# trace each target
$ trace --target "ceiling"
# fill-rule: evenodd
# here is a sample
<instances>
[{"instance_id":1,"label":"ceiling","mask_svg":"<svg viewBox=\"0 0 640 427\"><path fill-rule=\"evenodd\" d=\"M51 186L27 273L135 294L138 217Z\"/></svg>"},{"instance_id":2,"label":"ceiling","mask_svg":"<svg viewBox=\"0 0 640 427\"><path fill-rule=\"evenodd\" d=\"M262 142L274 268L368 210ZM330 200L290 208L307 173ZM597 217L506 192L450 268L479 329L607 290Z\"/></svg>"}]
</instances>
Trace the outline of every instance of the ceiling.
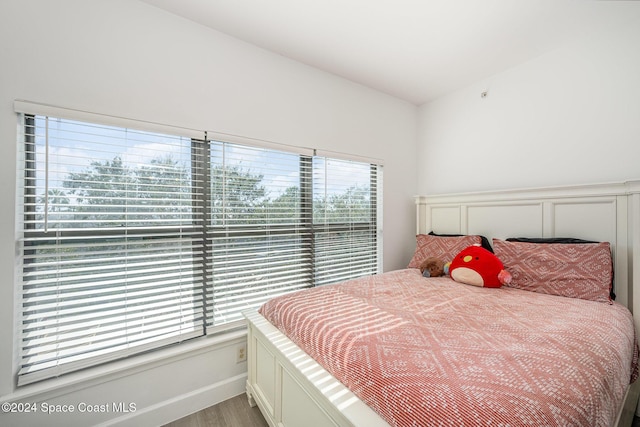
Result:
<instances>
[{"instance_id":1,"label":"ceiling","mask_svg":"<svg viewBox=\"0 0 640 427\"><path fill-rule=\"evenodd\" d=\"M517 65L579 38L640 15L640 1L558 0L203 0L140 0L149 4L265 49L418 105Z\"/></svg>"}]
</instances>

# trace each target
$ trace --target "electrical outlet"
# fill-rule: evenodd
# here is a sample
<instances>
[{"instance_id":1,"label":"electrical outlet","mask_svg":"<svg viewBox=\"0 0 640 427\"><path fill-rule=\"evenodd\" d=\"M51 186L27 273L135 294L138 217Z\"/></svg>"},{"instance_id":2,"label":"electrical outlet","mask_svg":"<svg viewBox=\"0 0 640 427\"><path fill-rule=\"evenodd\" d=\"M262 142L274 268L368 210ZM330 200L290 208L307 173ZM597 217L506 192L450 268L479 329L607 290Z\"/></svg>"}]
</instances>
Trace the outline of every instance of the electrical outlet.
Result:
<instances>
[{"instance_id":1,"label":"electrical outlet","mask_svg":"<svg viewBox=\"0 0 640 427\"><path fill-rule=\"evenodd\" d=\"M247 359L247 349L245 343L237 347L236 359L236 363L241 363L246 361Z\"/></svg>"}]
</instances>

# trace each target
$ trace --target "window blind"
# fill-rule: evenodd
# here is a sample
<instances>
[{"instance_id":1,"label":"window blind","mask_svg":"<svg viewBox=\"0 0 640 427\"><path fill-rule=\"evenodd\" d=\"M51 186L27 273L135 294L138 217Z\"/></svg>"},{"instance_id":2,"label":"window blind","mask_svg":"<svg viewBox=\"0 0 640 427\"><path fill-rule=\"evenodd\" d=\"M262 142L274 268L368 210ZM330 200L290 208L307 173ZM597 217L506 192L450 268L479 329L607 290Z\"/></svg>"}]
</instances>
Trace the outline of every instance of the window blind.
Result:
<instances>
[{"instance_id":1,"label":"window blind","mask_svg":"<svg viewBox=\"0 0 640 427\"><path fill-rule=\"evenodd\" d=\"M380 255L378 249L379 239L378 216L378 188L379 166L374 164L316 156L313 160L313 198L314 202L313 215L314 241L314 281L316 285L334 283L356 277L377 273L379 269Z\"/></svg>"},{"instance_id":2,"label":"window blind","mask_svg":"<svg viewBox=\"0 0 640 427\"><path fill-rule=\"evenodd\" d=\"M197 199L190 182L199 173L192 168L191 139L60 119L26 115L24 119L24 168L22 240L23 250L21 342L22 357L18 383L21 385L156 347L201 335L203 319L201 272L196 266L203 262L198 221L202 222L194 208Z\"/></svg>"},{"instance_id":3,"label":"window blind","mask_svg":"<svg viewBox=\"0 0 640 427\"><path fill-rule=\"evenodd\" d=\"M311 174L311 161L309 157L287 152L215 141L210 141L211 208L208 238L210 242L212 263L207 273L207 303L210 310L207 320L209 328L216 328L219 324L241 321L242 311L257 307L274 296L312 286L311 262L312 258L310 210L311 202L307 193Z\"/></svg>"},{"instance_id":4,"label":"window blind","mask_svg":"<svg viewBox=\"0 0 640 427\"><path fill-rule=\"evenodd\" d=\"M142 125L143 130L116 125L117 119L83 112L81 119L96 119L99 123L31 114L20 114L22 122L18 163L22 178L17 185L20 196L18 230L20 249L22 304L19 335L20 346L19 386L201 336L244 326L242 311L256 308L276 295L378 272L380 265L381 166L359 159L346 160L314 155L314 151L260 142L232 137L225 141L194 137L191 129L180 136L180 128ZM47 106L43 113L56 112Z\"/></svg>"}]
</instances>

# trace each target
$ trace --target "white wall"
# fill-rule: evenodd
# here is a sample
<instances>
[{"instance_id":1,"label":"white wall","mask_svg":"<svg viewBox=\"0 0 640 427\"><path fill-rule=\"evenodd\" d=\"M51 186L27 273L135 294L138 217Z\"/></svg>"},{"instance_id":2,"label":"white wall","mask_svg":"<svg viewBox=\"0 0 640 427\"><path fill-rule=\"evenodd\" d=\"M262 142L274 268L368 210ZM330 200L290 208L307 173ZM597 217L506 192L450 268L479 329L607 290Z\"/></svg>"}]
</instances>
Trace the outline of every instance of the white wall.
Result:
<instances>
[{"instance_id":1,"label":"white wall","mask_svg":"<svg viewBox=\"0 0 640 427\"><path fill-rule=\"evenodd\" d=\"M640 21L637 14L623 22L604 24L599 30L582 36L563 47L422 106L419 112L419 193L426 194L581 184L640 179ZM479 95L486 90L489 95L483 99Z\"/></svg>"},{"instance_id":2,"label":"white wall","mask_svg":"<svg viewBox=\"0 0 640 427\"><path fill-rule=\"evenodd\" d=\"M142 120L240 135L283 143L363 155L384 160L384 270L404 267L411 257L415 222L412 196L416 194L417 171L415 162L417 110L414 106L265 51L133 0L3 0L0 4L0 140L0 189L3 199L0 210L0 401L42 402L68 404L121 402L136 403L137 411L133 414L104 413L99 415L73 414L46 415L42 414L0 414L0 425L83 425L119 419L122 425L155 425L242 392L247 365L235 363L235 349L245 338L237 335L217 344L209 340L195 344L188 354L176 354L171 350L15 390L15 364L17 344L14 334L19 295L14 282L15 268L16 117L13 111L14 98Z\"/></svg>"}]
</instances>

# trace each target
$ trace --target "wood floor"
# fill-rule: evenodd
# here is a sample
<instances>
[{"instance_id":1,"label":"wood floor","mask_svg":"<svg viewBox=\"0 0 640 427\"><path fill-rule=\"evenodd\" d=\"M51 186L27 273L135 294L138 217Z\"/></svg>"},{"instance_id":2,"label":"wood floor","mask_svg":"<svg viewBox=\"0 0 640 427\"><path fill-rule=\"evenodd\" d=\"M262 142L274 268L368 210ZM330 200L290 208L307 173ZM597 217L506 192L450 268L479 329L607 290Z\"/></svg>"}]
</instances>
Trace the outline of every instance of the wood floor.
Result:
<instances>
[{"instance_id":1,"label":"wood floor","mask_svg":"<svg viewBox=\"0 0 640 427\"><path fill-rule=\"evenodd\" d=\"M240 395L165 425L164 427L264 427L268 427L267 423L260 412L257 406L252 408L249 405L246 394Z\"/></svg>"},{"instance_id":2,"label":"wood floor","mask_svg":"<svg viewBox=\"0 0 640 427\"><path fill-rule=\"evenodd\" d=\"M165 425L164 427L264 427L268 427L268 425L257 407L250 407L248 403L246 394L242 394L231 399ZM640 418L635 416L632 427L640 427Z\"/></svg>"}]
</instances>

